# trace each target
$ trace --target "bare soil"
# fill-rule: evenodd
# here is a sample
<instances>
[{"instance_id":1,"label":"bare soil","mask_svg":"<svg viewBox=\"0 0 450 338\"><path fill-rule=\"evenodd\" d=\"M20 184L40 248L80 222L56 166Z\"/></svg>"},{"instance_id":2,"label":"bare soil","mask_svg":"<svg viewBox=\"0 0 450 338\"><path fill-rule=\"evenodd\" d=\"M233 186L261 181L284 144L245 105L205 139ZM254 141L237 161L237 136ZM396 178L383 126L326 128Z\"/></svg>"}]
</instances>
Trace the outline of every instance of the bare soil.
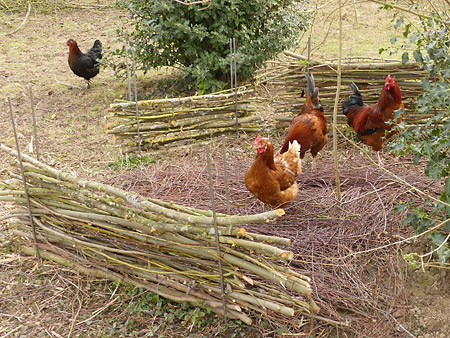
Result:
<instances>
[{"instance_id":1,"label":"bare soil","mask_svg":"<svg viewBox=\"0 0 450 338\"><path fill-rule=\"evenodd\" d=\"M108 164L122 157L118 146L104 133L105 117L109 104L116 98L124 98L127 94L126 81L115 78L111 70L103 69L91 82L91 89L85 90L84 80L75 76L68 67L66 39L74 38L83 51L91 47L95 39L100 39L105 47L116 45L115 29L123 12L109 8L105 9L72 9L49 14L32 12L23 28L11 35L3 35L0 40L0 94L2 98L10 97L18 130L19 143L22 151L26 152L32 136L32 123L29 101L29 85L33 87L39 136L39 146L43 160L58 168L82 176L124 186L159 197L190 203L182 189L190 188L188 182L178 192L165 189L164 182L172 181L169 168L180 167L183 160L193 165L203 158L202 151L193 147L171 151L169 157L164 149L151 155L157 160L150 172L155 173L159 167L158 181L152 181L152 176L143 176L147 169L114 171ZM165 304L162 311L140 306L146 296L144 291L130 291L125 286L81 275L51 262L40 262L21 254L20 249L24 242L10 233L13 227L5 221L0 222L0 337L169 337L264 337L279 336L272 326L261 318L250 328L237 323L223 324L215 318L207 318L202 326L196 326L192 321L174 320L168 314L183 315L175 304ZM402 300L401 313L392 320L391 337L447 338L450 333L450 273L442 269L413 270L404 263L402 256L404 252L422 252L427 249L418 242L400 248L394 255L396 275L401 276L395 297ZM333 194L333 181L330 175L331 140L318 159L321 172L315 176L309 171L310 182L304 183L303 189L314 187L320 196ZM163 71L139 77L139 91L151 96L153 92L164 97L167 93L160 80L173 76ZM226 148L240 160L240 169L250 166L253 156L250 147L253 136L244 136L237 145L233 142ZM15 147L7 101L2 101L0 125L0 143ZM21 23L25 13L0 13L0 35L10 31ZM235 199L245 204L245 210L255 212L261 211L261 207L246 191L241 182L236 184ZM359 30L367 28L372 35L381 17L371 14L373 4L368 4L369 11L360 10L360 20L371 20L360 25ZM340 143L340 155L343 165L354 164L354 159L364 155L347 145ZM0 153L0 180L6 180L12 159ZM389 208L388 213L401 236L413 234L409 229L402 228L400 215L395 216ZM301 210L315 196L304 196L290 210ZM326 336L337 337L330 328L320 329L310 333L316 337ZM13 205L0 202L0 217L7 215ZM406 163L399 163L403 166L420 178L421 170ZM317 222L309 219L304 228L320 232ZM275 130L271 132L275 142L280 142L283 132ZM153 190L144 192L141 181L149 183ZM388 296L391 289L381 283L386 288L379 293ZM306 336L305 332L291 332L289 336ZM352 24L350 8L346 21L350 28ZM378 277L375 266L366 270ZM320 49L318 55L324 56L329 51ZM310 170L308 159L304 171ZM298 231L296 236L301 237L303 232ZM386 19L383 25L391 25ZM383 30L383 36L390 35Z\"/></svg>"}]
</instances>

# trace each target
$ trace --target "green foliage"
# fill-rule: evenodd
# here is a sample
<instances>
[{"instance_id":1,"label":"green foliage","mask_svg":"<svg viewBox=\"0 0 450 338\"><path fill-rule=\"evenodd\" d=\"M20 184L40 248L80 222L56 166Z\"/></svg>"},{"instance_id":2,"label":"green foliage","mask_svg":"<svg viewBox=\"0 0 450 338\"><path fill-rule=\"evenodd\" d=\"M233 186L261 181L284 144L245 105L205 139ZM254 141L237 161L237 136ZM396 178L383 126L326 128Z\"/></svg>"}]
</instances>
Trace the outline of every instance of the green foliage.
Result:
<instances>
[{"instance_id":1,"label":"green foliage","mask_svg":"<svg viewBox=\"0 0 450 338\"><path fill-rule=\"evenodd\" d=\"M194 327L199 329L211 323L212 321L217 320L215 315L203 304L199 303L197 307L192 306L186 302L179 304L165 298L159 296L153 292L149 292L141 288L136 288L124 283L124 290L126 294L130 295L132 299L123 303L124 309L131 314L139 316L146 316L150 313L160 318L160 325L170 325L181 324L184 326ZM126 323L131 330L133 323L130 321Z\"/></svg>"},{"instance_id":2,"label":"green foliage","mask_svg":"<svg viewBox=\"0 0 450 338\"><path fill-rule=\"evenodd\" d=\"M422 18L419 25L414 28L411 23L405 24L405 17L395 17L396 21L394 27L398 29L403 29L403 37L408 38L410 45L406 44L402 45L402 49L409 48L411 50L403 52L402 59L404 63L413 60L429 73L429 78L421 78L423 93L418 96L416 103L416 113L420 114L433 112L433 116L422 125L411 128L403 129L397 142L393 143L392 147L402 155L410 153L415 163L422 161L426 162L425 174L435 181L442 181L444 185L439 201L433 200L426 200L424 205L414 208L408 213L404 223L412 226L417 233L421 233L443 222L443 226L430 233L429 238L439 262L447 262L450 257L450 249L447 236L450 232L450 180L449 176L450 170L450 58L449 53L450 41L449 24L435 19L440 17L438 13L433 13L433 19Z\"/></svg>"},{"instance_id":3,"label":"green foliage","mask_svg":"<svg viewBox=\"0 0 450 338\"><path fill-rule=\"evenodd\" d=\"M134 30L119 29L117 33L123 42L126 38L135 49L139 67L146 72L153 67L172 66L182 69L186 77L192 80L196 88L202 91L214 91L223 88L228 78L230 58L229 38L236 37L237 51L237 70L240 78L249 78L259 66L282 51L295 45L301 31L307 27L309 16L305 10L306 0L256 0L252 1L238 0L222 0L212 1L209 6L201 5L187 5L171 0L152 1L140 0L117 0L118 6L130 13L130 22ZM124 48L112 51L112 56L123 55Z\"/></svg>"},{"instance_id":4,"label":"green foliage","mask_svg":"<svg viewBox=\"0 0 450 338\"><path fill-rule=\"evenodd\" d=\"M114 162L109 165L113 170L119 170L125 168L138 168L139 166L151 163L155 163L157 161L156 160L148 156L141 156L141 157L135 154L131 154L123 157L121 157Z\"/></svg>"}]
</instances>

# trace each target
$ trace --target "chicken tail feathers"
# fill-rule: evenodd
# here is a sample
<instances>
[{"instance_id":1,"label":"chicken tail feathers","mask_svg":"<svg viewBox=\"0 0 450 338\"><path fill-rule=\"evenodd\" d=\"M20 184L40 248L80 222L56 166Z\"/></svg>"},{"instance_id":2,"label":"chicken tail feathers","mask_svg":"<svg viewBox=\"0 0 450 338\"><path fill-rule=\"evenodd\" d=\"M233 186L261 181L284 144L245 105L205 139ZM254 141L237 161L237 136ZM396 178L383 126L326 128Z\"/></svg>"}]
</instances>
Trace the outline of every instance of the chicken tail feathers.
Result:
<instances>
[{"instance_id":1,"label":"chicken tail feathers","mask_svg":"<svg viewBox=\"0 0 450 338\"><path fill-rule=\"evenodd\" d=\"M361 107L364 105L361 94L358 88L355 83L352 82L350 86L353 92L353 94L348 97L348 98L342 105L343 114L348 117L348 113L352 110L356 108Z\"/></svg>"},{"instance_id":2,"label":"chicken tail feathers","mask_svg":"<svg viewBox=\"0 0 450 338\"><path fill-rule=\"evenodd\" d=\"M93 47L89 50L88 54L94 55L95 59L101 59L102 57L102 43L99 41L101 40L95 40Z\"/></svg>"},{"instance_id":3,"label":"chicken tail feathers","mask_svg":"<svg viewBox=\"0 0 450 338\"><path fill-rule=\"evenodd\" d=\"M306 82L306 93L310 95L312 99L312 97L314 92L315 86L314 76L310 73L309 72L305 74Z\"/></svg>"},{"instance_id":4,"label":"chicken tail feathers","mask_svg":"<svg viewBox=\"0 0 450 338\"><path fill-rule=\"evenodd\" d=\"M93 49L99 49L101 52L102 48L102 42L101 44L100 40L95 40L94 44L92 48Z\"/></svg>"},{"instance_id":5,"label":"chicken tail feathers","mask_svg":"<svg viewBox=\"0 0 450 338\"><path fill-rule=\"evenodd\" d=\"M355 95L361 96L361 94L358 87L357 86L353 81L350 85L350 87Z\"/></svg>"},{"instance_id":6,"label":"chicken tail feathers","mask_svg":"<svg viewBox=\"0 0 450 338\"><path fill-rule=\"evenodd\" d=\"M319 89L315 87L315 82L314 77L309 71L305 74L306 82L306 87L305 91L306 97L306 104L310 107L314 109L324 110L320 102L319 95Z\"/></svg>"}]
</instances>

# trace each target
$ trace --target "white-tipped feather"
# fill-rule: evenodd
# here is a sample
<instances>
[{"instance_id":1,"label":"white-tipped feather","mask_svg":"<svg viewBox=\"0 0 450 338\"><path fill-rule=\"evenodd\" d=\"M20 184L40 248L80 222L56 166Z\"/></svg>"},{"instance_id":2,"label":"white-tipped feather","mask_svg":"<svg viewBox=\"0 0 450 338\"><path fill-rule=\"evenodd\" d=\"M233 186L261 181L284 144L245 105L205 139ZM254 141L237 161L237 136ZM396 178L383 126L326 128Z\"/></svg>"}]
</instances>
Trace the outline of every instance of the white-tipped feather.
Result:
<instances>
[{"instance_id":1,"label":"white-tipped feather","mask_svg":"<svg viewBox=\"0 0 450 338\"><path fill-rule=\"evenodd\" d=\"M297 140L295 140L291 143L290 141L289 144L288 151L291 151L292 148L292 151L297 151L299 154L300 150L300 146Z\"/></svg>"},{"instance_id":2,"label":"white-tipped feather","mask_svg":"<svg viewBox=\"0 0 450 338\"><path fill-rule=\"evenodd\" d=\"M294 171L298 174L297 175L301 173L302 171L302 161L300 157L300 145L297 140L293 140L293 143L289 142L289 145L288 152L295 154L295 162L297 162L297 167Z\"/></svg>"},{"instance_id":3,"label":"white-tipped feather","mask_svg":"<svg viewBox=\"0 0 450 338\"><path fill-rule=\"evenodd\" d=\"M300 146L297 140L292 141L294 142L289 142L289 147L287 151L279 156L275 157L275 162L283 166L285 170L295 177L296 177L302 172L302 168L300 156Z\"/></svg>"}]
</instances>

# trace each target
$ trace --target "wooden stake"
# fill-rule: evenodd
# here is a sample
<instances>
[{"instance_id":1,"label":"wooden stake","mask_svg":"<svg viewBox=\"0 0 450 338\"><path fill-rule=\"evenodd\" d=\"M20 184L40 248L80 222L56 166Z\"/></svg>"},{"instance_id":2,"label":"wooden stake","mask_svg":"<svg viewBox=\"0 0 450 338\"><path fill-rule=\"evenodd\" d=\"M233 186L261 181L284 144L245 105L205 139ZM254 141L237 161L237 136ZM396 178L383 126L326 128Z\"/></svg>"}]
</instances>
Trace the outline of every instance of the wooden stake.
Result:
<instances>
[{"instance_id":1,"label":"wooden stake","mask_svg":"<svg viewBox=\"0 0 450 338\"><path fill-rule=\"evenodd\" d=\"M139 115L138 100L137 87L136 74L135 59L135 55L134 48L132 48L132 64L134 83L134 97L135 101L136 119L137 123L138 143L138 151L140 157L141 155L141 137L139 121Z\"/></svg>"},{"instance_id":2,"label":"wooden stake","mask_svg":"<svg viewBox=\"0 0 450 338\"><path fill-rule=\"evenodd\" d=\"M225 185L226 201L226 205L227 213L229 216L230 212L230 204L229 187L228 180L227 165L226 146L225 141L225 137L226 136L222 135L222 142L223 156L223 160L224 180Z\"/></svg>"},{"instance_id":3,"label":"wooden stake","mask_svg":"<svg viewBox=\"0 0 450 338\"><path fill-rule=\"evenodd\" d=\"M128 59L128 37L127 40L124 46L125 46L125 57L126 67L127 77L128 87L129 101L132 101L131 85L130 80L129 64Z\"/></svg>"},{"instance_id":4,"label":"wooden stake","mask_svg":"<svg viewBox=\"0 0 450 338\"><path fill-rule=\"evenodd\" d=\"M353 3L355 15L355 21L358 25L359 14L357 8L356 0L353 0Z\"/></svg>"},{"instance_id":5,"label":"wooden stake","mask_svg":"<svg viewBox=\"0 0 450 338\"><path fill-rule=\"evenodd\" d=\"M342 45L342 13L341 0L339 0L338 4L339 8L339 52L338 57L337 80L337 84L335 100L334 104L333 117L333 143L334 163L334 167L336 187L336 197L339 202L341 199L340 184L339 165L338 161L337 138L337 115L338 105L340 94L341 83L341 79Z\"/></svg>"},{"instance_id":6,"label":"wooden stake","mask_svg":"<svg viewBox=\"0 0 450 338\"><path fill-rule=\"evenodd\" d=\"M235 98L235 111L236 127L236 131L237 137L239 137L239 133L238 116L238 107L237 88L237 62L236 45L236 41L234 37L233 40L233 44L234 64L234 69L233 67L234 73L234 78Z\"/></svg>"},{"instance_id":7,"label":"wooden stake","mask_svg":"<svg viewBox=\"0 0 450 338\"><path fill-rule=\"evenodd\" d=\"M227 322L227 312L225 296L224 280L223 275L220 247L218 230L216 214L214 192L212 179L211 166L210 150L208 144L206 147L207 165L209 181L210 192L213 217L213 224L215 232L216 249L217 251L218 263L220 278L221 291L223 307L224 315L224 321Z\"/></svg>"},{"instance_id":8,"label":"wooden stake","mask_svg":"<svg viewBox=\"0 0 450 338\"><path fill-rule=\"evenodd\" d=\"M30 86L29 89L30 102L31 106L32 114L33 128L35 145L36 153L37 160L40 161L39 147L38 144L37 129L35 115L35 108L33 99L32 86Z\"/></svg>"},{"instance_id":9,"label":"wooden stake","mask_svg":"<svg viewBox=\"0 0 450 338\"><path fill-rule=\"evenodd\" d=\"M17 153L22 176L22 179L27 206L29 213L30 222L32 229L32 233L34 241L34 246L37 258L40 259L40 256L37 244L37 240L35 226L31 209L31 205L27 187L24 171L20 150L14 119L12 105L9 96L7 99L9 104L10 116L12 124L15 140Z\"/></svg>"},{"instance_id":10,"label":"wooden stake","mask_svg":"<svg viewBox=\"0 0 450 338\"><path fill-rule=\"evenodd\" d=\"M232 38L230 38L230 90L234 89L233 88L234 79L233 66L233 47Z\"/></svg>"},{"instance_id":11,"label":"wooden stake","mask_svg":"<svg viewBox=\"0 0 450 338\"><path fill-rule=\"evenodd\" d=\"M307 54L307 59L308 63L310 61L311 49L311 34L308 38ZM309 68L309 65L308 66Z\"/></svg>"}]
</instances>

